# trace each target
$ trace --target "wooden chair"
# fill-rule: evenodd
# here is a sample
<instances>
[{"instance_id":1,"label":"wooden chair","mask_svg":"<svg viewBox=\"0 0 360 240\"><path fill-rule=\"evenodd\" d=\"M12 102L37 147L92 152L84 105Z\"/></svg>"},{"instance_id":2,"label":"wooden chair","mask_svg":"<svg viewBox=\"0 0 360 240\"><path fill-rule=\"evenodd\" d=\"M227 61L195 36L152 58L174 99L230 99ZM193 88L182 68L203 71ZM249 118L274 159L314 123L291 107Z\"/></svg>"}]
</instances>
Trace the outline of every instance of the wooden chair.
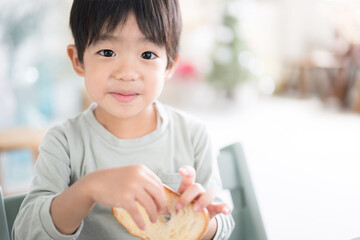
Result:
<instances>
[{"instance_id":1,"label":"wooden chair","mask_svg":"<svg viewBox=\"0 0 360 240\"><path fill-rule=\"evenodd\" d=\"M266 240L267 238L264 226L258 205L256 197L247 165L243 149L241 143L235 143L221 149L218 159L218 163L221 177L224 189L230 190L231 195L234 206L232 214L235 221L235 228L229 240Z\"/></svg>"}]
</instances>

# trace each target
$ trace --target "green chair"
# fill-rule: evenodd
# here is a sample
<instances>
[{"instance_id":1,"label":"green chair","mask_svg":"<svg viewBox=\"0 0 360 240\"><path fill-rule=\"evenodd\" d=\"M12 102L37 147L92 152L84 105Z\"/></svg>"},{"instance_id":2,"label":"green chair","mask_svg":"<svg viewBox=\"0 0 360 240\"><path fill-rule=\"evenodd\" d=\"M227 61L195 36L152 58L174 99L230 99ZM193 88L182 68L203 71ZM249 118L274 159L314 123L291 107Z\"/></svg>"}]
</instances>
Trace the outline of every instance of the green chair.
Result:
<instances>
[{"instance_id":1,"label":"green chair","mask_svg":"<svg viewBox=\"0 0 360 240\"><path fill-rule=\"evenodd\" d=\"M267 237L257 202L253 186L251 180L242 146L240 143L235 143L221 149L218 159L218 163L221 177L224 189L230 190L231 196L233 201L234 207L232 214L235 221L235 228L229 240L267 240Z\"/></svg>"},{"instance_id":2,"label":"green chair","mask_svg":"<svg viewBox=\"0 0 360 240\"><path fill-rule=\"evenodd\" d=\"M2 191L1 185L0 187L0 239L5 240L10 240L10 237L8 227L6 214L4 201Z\"/></svg>"},{"instance_id":3,"label":"green chair","mask_svg":"<svg viewBox=\"0 0 360 240\"><path fill-rule=\"evenodd\" d=\"M11 240L10 235L13 225L15 218L18 213L20 206L26 195L26 193L20 194L4 197L3 196L1 186L0 189L0 239L3 240Z\"/></svg>"}]
</instances>

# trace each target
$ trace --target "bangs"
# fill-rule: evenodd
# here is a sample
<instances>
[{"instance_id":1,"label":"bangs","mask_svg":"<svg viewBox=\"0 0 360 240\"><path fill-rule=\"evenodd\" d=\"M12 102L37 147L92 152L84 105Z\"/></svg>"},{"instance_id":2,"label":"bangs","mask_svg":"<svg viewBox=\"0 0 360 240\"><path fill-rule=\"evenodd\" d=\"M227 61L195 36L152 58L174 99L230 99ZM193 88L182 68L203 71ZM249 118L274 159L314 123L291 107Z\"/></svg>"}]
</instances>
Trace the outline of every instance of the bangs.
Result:
<instances>
[{"instance_id":1,"label":"bangs","mask_svg":"<svg viewBox=\"0 0 360 240\"><path fill-rule=\"evenodd\" d=\"M103 1L91 1L98 6L89 7L92 9L102 9L102 11L95 11L89 15L94 17L88 20L94 21L87 26L92 26L89 30L88 46L97 42L102 35L112 33L117 27L121 27L125 24L130 13L134 13L138 25L140 30L147 39L160 46L165 46L167 37L166 34L167 33L166 28L168 26L159 13L155 11L154 7L151 3L151 1L139 1L135 0L129 1L122 1L107 0Z\"/></svg>"}]
</instances>

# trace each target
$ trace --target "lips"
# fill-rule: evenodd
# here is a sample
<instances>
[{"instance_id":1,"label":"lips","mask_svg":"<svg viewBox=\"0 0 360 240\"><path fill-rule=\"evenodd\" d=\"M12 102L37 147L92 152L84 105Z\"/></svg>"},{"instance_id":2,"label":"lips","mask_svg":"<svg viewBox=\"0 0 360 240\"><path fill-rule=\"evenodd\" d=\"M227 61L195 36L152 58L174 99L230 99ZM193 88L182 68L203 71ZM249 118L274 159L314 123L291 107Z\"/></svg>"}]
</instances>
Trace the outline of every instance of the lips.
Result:
<instances>
[{"instance_id":1,"label":"lips","mask_svg":"<svg viewBox=\"0 0 360 240\"><path fill-rule=\"evenodd\" d=\"M122 91L120 92L112 92L110 93L116 100L120 102L127 103L132 101L136 99L139 95L139 93L131 91Z\"/></svg>"}]
</instances>

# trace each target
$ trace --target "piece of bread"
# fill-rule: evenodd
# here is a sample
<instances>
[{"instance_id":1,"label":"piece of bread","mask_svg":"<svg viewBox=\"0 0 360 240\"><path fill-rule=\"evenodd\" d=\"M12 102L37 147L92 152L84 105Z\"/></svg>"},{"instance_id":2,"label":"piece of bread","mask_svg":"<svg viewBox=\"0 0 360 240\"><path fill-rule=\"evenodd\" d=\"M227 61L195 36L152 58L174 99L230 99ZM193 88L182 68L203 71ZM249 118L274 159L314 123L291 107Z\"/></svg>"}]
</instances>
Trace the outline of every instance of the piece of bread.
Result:
<instances>
[{"instance_id":1,"label":"piece of bread","mask_svg":"<svg viewBox=\"0 0 360 240\"><path fill-rule=\"evenodd\" d=\"M113 215L118 222L132 235L140 238L144 240L198 240L203 236L209 223L209 216L206 208L200 212L196 212L193 208L193 202L181 210L177 210L176 204L181 195L164 186L167 200L167 207L170 214L170 220L169 216L159 215L158 220L155 224L151 222L145 209L137 202L136 203L139 210L146 225L146 230L144 231L138 228L132 218L126 210L122 208L112 208Z\"/></svg>"}]
</instances>

